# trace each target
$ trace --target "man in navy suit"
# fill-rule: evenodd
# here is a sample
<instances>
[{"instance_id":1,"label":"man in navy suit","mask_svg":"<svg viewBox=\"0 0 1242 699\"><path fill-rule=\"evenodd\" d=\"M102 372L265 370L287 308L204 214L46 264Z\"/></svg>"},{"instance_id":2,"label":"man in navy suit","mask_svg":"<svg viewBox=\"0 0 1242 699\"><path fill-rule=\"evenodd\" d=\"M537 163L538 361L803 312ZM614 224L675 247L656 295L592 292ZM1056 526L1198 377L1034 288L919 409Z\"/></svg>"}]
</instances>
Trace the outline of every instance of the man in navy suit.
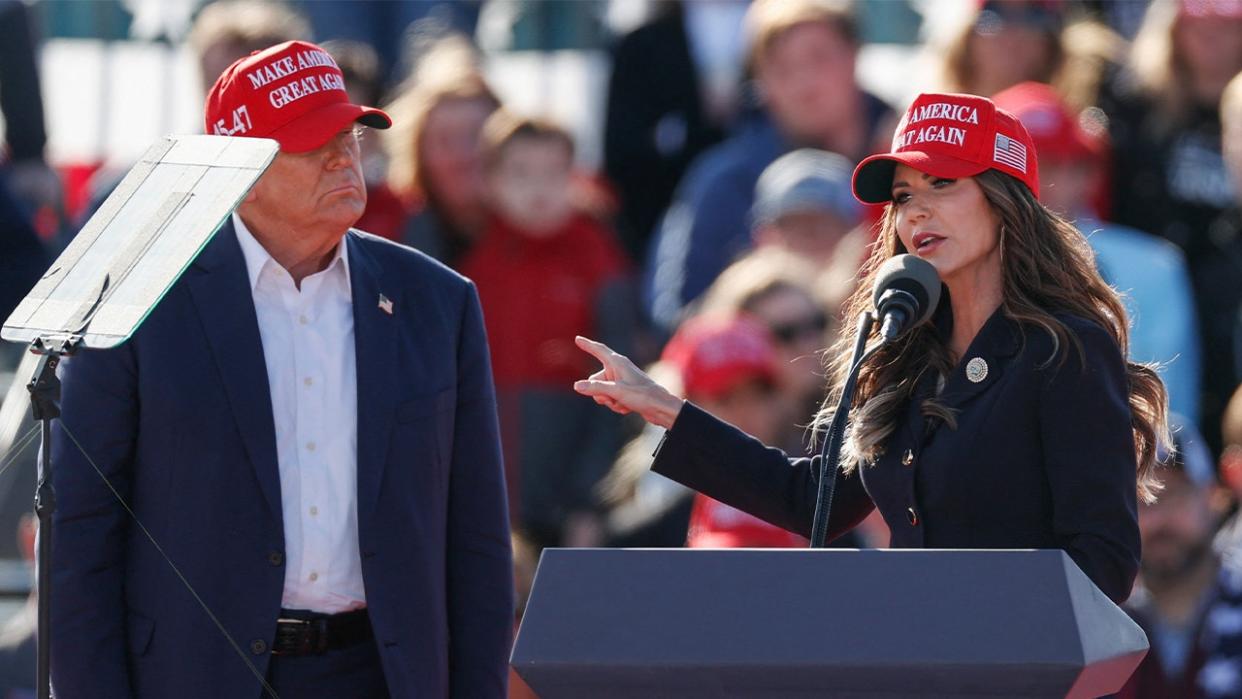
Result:
<instances>
[{"instance_id":1,"label":"man in navy suit","mask_svg":"<svg viewBox=\"0 0 1242 699\"><path fill-rule=\"evenodd\" d=\"M208 132L276 139L282 151L232 216L127 343L108 351L82 351L65 364L61 427L53 437L58 503L54 531L52 670L57 699L279 697L283 698L504 697L513 600L511 557L493 387L479 303L472 283L419 253L351 229L366 204L356 126L389 127L387 114L349 103L339 69L328 55L312 44L290 41L241 59L222 74L207 98ZM94 468L98 468L134 512L133 519Z\"/></svg>"}]
</instances>

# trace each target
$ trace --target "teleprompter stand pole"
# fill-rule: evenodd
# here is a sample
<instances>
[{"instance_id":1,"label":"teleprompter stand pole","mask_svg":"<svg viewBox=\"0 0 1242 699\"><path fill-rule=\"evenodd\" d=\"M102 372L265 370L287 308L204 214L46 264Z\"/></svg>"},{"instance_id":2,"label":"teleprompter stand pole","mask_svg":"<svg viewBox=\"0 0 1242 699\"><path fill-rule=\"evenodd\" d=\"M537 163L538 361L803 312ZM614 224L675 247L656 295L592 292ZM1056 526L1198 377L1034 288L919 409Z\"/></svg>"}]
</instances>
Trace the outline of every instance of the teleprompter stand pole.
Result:
<instances>
[{"instance_id":1,"label":"teleprompter stand pole","mask_svg":"<svg viewBox=\"0 0 1242 699\"><path fill-rule=\"evenodd\" d=\"M41 425L41 445L38 480L35 502L35 511L39 521L37 561L37 699L50 699L50 592L52 572L52 519L56 504L52 478L51 437L51 421L60 416L61 383L55 372L62 358L72 353L77 347L80 338L73 337L56 339L35 339L30 350L41 357L27 389L30 393L33 416Z\"/></svg>"}]
</instances>

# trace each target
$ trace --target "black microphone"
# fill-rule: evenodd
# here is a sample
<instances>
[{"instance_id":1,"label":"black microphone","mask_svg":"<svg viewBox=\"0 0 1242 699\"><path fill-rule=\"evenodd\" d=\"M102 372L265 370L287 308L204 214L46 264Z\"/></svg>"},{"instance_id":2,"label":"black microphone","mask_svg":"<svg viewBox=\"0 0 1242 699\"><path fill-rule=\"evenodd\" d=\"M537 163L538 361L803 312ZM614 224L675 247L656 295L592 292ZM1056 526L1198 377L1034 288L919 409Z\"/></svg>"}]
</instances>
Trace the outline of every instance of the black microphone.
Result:
<instances>
[{"instance_id":1,"label":"black microphone","mask_svg":"<svg viewBox=\"0 0 1242 699\"><path fill-rule=\"evenodd\" d=\"M931 317L938 303L941 289L940 277L932 264L912 254L900 254L884 262L878 270L873 290L873 300L876 310L876 315L881 321L880 334L883 342L888 342Z\"/></svg>"}]
</instances>

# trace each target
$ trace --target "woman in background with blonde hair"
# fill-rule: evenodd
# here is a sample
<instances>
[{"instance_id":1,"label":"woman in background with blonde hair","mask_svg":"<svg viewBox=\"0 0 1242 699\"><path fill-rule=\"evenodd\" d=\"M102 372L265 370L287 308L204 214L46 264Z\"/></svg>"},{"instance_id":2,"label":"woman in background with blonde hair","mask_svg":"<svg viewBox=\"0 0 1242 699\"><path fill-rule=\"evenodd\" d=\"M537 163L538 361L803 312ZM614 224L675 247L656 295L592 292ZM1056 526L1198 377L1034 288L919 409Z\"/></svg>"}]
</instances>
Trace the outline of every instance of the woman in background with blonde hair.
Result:
<instances>
[{"instance_id":1,"label":"woman in background with blonde hair","mask_svg":"<svg viewBox=\"0 0 1242 699\"><path fill-rule=\"evenodd\" d=\"M385 107L393 119L393 127L383 134L389 157L389 186L415 210L401 237L401 241L453 266L470 247L486 221L480 139L482 125L501 103L483 78L477 51L465 36L449 35L433 42L417 59L417 68L392 103Z\"/></svg>"}]
</instances>

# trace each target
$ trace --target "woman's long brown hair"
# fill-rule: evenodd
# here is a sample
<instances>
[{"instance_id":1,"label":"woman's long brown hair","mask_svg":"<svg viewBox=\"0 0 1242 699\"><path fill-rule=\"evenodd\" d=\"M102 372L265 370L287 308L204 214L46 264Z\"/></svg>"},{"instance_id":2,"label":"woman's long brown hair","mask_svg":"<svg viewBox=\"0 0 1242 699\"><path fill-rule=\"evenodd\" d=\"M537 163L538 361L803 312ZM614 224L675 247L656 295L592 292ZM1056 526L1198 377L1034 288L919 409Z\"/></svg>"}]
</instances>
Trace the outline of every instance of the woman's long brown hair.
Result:
<instances>
[{"instance_id":1,"label":"woman's long brown hair","mask_svg":"<svg viewBox=\"0 0 1242 699\"><path fill-rule=\"evenodd\" d=\"M1090 320L1110 332L1124 356L1128 356L1128 324L1121 300L1096 271L1093 252L1085 238L1073 225L1045 208L1023 183L1010 176L991 169L974 178L1001 222L999 238L1003 288L1001 310L1009 319L1049 334L1055 348L1044 364L1064 360L1071 346L1085 363L1081 342L1053 313L1067 313ZM902 410L926 370L946 378L954 369L955 359L932 325L926 322L877 352L861 370L840 466L847 473L878 455L883 441L892 433ZM1152 366L1126 361L1131 419L1138 467L1137 476L1138 495L1145 503L1153 500L1160 487L1154 473L1158 445L1172 445L1167 426L1167 392ZM871 292L879 266L888 258L907 252L897 236L897 211L890 205L881 224L880 234L860 273L859 284L845 305L845 326L872 307ZM815 421L816 428L827 426L841 394L854 338L844 334L828 352L829 395ZM954 412L933 398L923 402L922 412L956 428Z\"/></svg>"}]
</instances>

